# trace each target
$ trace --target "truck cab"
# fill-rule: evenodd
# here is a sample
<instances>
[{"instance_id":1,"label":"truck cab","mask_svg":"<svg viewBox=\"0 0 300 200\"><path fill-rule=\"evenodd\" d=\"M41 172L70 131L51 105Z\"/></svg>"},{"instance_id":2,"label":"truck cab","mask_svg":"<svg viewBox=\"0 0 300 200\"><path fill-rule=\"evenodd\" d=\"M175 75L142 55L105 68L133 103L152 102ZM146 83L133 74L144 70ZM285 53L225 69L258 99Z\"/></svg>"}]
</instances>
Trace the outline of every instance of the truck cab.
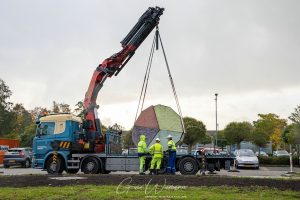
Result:
<instances>
[{"instance_id":1,"label":"truck cab","mask_svg":"<svg viewBox=\"0 0 300 200\"><path fill-rule=\"evenodd\" d=\"M61 147L57 153L59 157L64 158L61 160L67 160L70 156L70 150L68 149L72 143L78 140L80 136L82 122L81 118L75 116L71 114L57 114L51 115L41 117L37 123L36 135L33 140L33 159L32 166L36 168L40 168L45 169L47 164L47 160L52 159L53 153L53 141L65 141L58 145ZM63 164L66 165L66 163Z\"/></svg>"}]
</instances>

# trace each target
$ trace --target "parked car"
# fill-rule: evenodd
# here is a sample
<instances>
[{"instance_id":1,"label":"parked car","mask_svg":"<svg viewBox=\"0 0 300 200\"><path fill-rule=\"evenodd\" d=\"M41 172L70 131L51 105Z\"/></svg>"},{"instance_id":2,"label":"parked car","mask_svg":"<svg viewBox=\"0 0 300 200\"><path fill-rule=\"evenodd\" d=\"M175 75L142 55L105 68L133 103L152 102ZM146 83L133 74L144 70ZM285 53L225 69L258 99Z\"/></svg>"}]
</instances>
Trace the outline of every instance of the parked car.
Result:
<instances>
[{"instance_id":1,"label":"parked car","mask_svg":"<svg viewBox=\"0 0 300 200\"><path fill-rule=\"evenodd\" d=\"M286 156L290 156L290 154L285 150L277 150L279 151L274 151L273 154L273 156L277 157L281 157L284 156L282 157Z\"/></svg>"},{"instance_id":2,"label":"parked car","mask_svg":"<svg viewBox=\"0 0 300 200\"><path fill-rule=\"evenodd\" d=\"M256 156L268 157L268 154L266 152L262 151L259 152L261 153L257 152L256 151Z\"/></svg>"},{"instance_id":3,"label":"parked car","mask_svg":"<svg viewBox=\"0 0 300 200\"><path fill-rule=\"evenodd\" d=\"M137 155L138 153L138 152L137 148L131 148L127 149L123 149L122 151L122 155Z\"/></svg>"},{"instance_id":4,"label":"parked car","mask_svg":"<svg viewBox=\"0 0 300 200\"><path fill-rule=\"evenodd\" d=\"M5 153L3 162L4 166L4 168L7 168L11 166L20 165L27 168L31 167L32 152L31 148L11 148Z\"/></svg>"},{"instance_id":5,"label":"parked car","mask_svg":"<svg viewBox=\"0 0 300 200\"><path fill-rule=\"evenodd\" d=\"M187 148L183 148L181 147L176 149L176 154L179 155L184 155L188 154L188 149Z\"/></svg>"},{"instance_id":6,"label":"parked car","mask_svg":"<svg viewBox=\"0 0 300 200\"><path fill-rule=\"evenodd\" d=\"M220 155L225 155L223 156L228 155L229 155L229 152L226 150L222 150L218 153L220 153Z\"/></svg>"},{"instance_id":7,"label":"parked car","mask_svg":"<svg viewBox=\"0 0 300 200\"><path fill-rule=\"evenodd\" d=\"M251 149L241 149L236 151L236 166L237 168L242 167L252 167L258 169L259 169L259 162L257 157Z\"/></svg>"},{"instance_id":8,"label":"parked car","mask_svg":"<svg viewBox=\"0 0 300 200\"><path fill-rule=\"evenodd\" d=\"M220 154L220 150L217 148L204 148L203 151L204 149L205 155L214 155L215 154L219 155Z\"/></svg>"}]
</instances>

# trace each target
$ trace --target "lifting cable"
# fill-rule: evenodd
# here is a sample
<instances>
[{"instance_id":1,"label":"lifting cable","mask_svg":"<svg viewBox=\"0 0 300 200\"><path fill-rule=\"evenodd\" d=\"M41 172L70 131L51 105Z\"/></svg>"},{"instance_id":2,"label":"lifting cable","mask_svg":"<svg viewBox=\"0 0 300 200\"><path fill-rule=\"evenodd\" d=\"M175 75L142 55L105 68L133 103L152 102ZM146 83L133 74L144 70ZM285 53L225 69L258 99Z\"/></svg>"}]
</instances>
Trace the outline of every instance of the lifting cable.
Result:
<instances>
[{"instance_id":1,"label":"lifting cable","mask_svg":"<svg viewBox=\"0 0 300 200\"><path fill-rule=\"evenodd\" d=\"M140 96L137 110L135 118L135 122L137 118L137 114L139 113L139 109L140 107L140 112L142 111L146 94L147 90L148 82L151 68L152 64L153 57L155 44L156 44L156 50L158 50L158 44L160 43L163 53L170 81L172 88L173 94L175 99L178 112L180 116L181 125L184 133L186 132L183 120L183 117L181 109L179 102L177 93L175 87L175 86L171 73L169 65L167 59L165 51L163 45L161 37L159 31L158 26L156 29L156 33L154 37L147 66L143 84ZM141 99L143 95L142 103L141 104ZM182 139L181 137L180 140Z\"/></svg>"},{"instance_id":2,"label":"lifting cable","mask_svg":"<svg viewBox=\"0 0 300 200\"><path fill-rule=\"evenodd\" d=\"M144 78L144 79L141 92L140 94L138 106L136 113L134 123L137 119L137 116L139 112L139 108L140 108L140 112L142 112L143 107L146 94L147 90L148 82L151 68L152 64L152 62L154 51L155 43L156 39L156 35L155 34L153 41L147 66L146 71ZM141 105L141 101L142 99L142 103ZM143 98L143 99L140 98L144 97Z\"/></svg>"}]
</instances>

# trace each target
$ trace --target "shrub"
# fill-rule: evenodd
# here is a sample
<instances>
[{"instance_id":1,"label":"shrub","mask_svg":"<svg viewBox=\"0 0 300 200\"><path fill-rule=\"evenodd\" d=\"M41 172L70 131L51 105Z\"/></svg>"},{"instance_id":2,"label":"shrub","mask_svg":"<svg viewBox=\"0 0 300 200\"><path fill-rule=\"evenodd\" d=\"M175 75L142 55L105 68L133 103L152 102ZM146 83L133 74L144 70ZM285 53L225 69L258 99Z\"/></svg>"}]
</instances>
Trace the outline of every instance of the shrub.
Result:
<instances>
[{"instance_id":1,"label":"shrub","mask_svg":"<svg viewBox=\"0 0 300 200\"><path fill-rule=\"evenodd\" d=\"M268 165L290 165L290 158L288 157L267 157L259 156L258 159L259 159L259 163L263 165L263 164ZM299 157L297 156L293 156L293 165L299 165Z\"/></svg>"}]
</instances>

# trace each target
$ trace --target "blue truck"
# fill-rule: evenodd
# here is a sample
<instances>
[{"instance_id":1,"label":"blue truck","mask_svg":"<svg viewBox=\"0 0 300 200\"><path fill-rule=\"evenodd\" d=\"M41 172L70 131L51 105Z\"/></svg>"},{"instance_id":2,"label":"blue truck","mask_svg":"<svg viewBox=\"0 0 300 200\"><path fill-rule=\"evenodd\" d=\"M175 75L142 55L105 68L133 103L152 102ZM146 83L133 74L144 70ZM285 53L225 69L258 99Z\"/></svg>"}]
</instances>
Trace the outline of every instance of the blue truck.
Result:
<instances>
[{"instance_id":1,"label":"blue truck","mask_svg":"<svg viewBox=\"0 0 300 200\"><path fill-rule=\"evenodd\" d=\"M86 174L106 174L112 171L139 171L139 159L137 155L123 155L121 147L121 131L110 129L105 133L101 130L101 126L97 111L98 107L96 103L98 94L104 83L109 78L118 74L132 57L137 49L156 26L156 35L158 35L158 24L164 9L159 7L149 7L139 19L135 25L127 35L121 42L122 48L119 52L106 59L97 67L93 74L83 102L83 115L82 119L71 114L65 114L42 115L38 118L37 123L36 135L33 141L33 150L32 167L44 169L50 174L56 174L65 171L68 173L76 173L80 170ZM177 170L184 174L196 174L203 162L203 156L191 155L187 154L177 156L176 162ZM218 170L222 167L226 160L231 160L231 158L216 157L207 158L206 165L211 170ZM164 173L166 168L166 160L166 155L159 173ZM146 161L146 171L152 156L148 155Z\"/></svg>"}]
</instances>

